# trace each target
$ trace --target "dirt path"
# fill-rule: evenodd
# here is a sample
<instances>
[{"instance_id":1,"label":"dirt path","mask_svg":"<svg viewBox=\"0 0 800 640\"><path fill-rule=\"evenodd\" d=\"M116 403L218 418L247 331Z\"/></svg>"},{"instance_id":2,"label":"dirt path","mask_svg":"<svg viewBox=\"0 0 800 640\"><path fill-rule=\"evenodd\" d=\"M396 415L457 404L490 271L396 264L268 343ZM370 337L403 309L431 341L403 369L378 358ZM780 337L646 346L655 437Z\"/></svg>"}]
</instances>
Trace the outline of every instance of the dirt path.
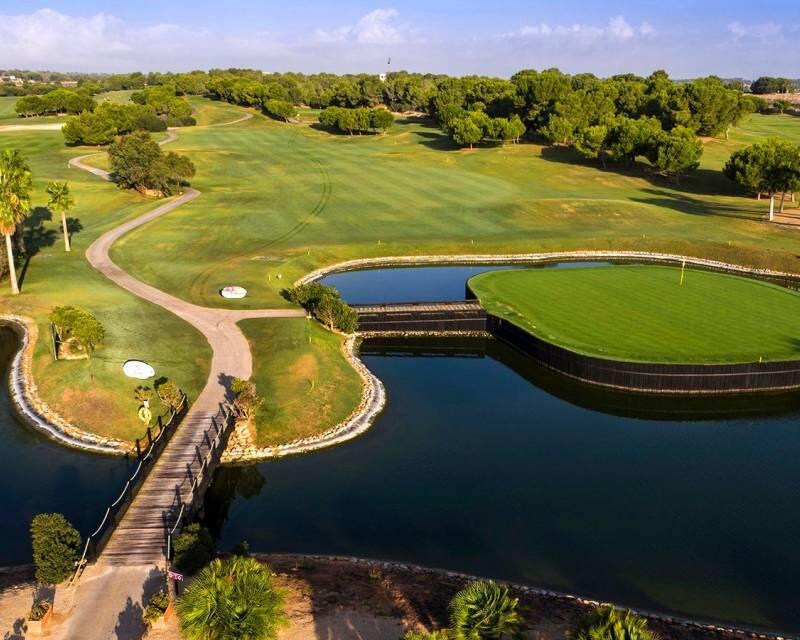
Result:
<instances>
[{"instance_id":1,"label":"dirt path","mask_svg":"<svg viewBox=\"0 0 800 640\"><path fill-rule=\"evenodd\" d=\"M189 477L179 472L193 457L211 418L226 399L232 377L249 378L252 373L252 360L249 344L237 325L238 321L245 318L271 318L304 317L305 311L280 309L246 310L230 310L198 306L173 296L135 278L114 263L109 254L112 245L125 234L154 220L199 197L201 192L188 188L184 193L141 216L112 229L95 240L86 251L86 258L93 267L120 287L145 300L158 305L190 323L202 333L212 348L211 368L205 387L195 400L176 434L161 456L109 541L100 559L85 572L77 589L64 594L56 603L57 609L71 613L64 629L57 630L66 638L78 640L140 638L142 633L141 615L149 595L163 583L164 547L166 532L164 521L179 497L185 496L189 488ZM112 179L108 172L83 163L87 155L70 160L70 166L87 171L105 180ZM168 131L163 145L178 138L174 131ZM243 121L253 116L249 115L227 124Z\"/></svg>"},{"instance_id":2,"label":"dirt path","mask_svg":"<svg viewBox=\"0 0 800 640\"><path fill-rule=\"evenodd\" d=\"M64 127L64 122L57 122L55 123L31 124L7 125L0 125L0 133L5 132L32 131L55 131L60 130Z\"/></svg>"}]
</instances>

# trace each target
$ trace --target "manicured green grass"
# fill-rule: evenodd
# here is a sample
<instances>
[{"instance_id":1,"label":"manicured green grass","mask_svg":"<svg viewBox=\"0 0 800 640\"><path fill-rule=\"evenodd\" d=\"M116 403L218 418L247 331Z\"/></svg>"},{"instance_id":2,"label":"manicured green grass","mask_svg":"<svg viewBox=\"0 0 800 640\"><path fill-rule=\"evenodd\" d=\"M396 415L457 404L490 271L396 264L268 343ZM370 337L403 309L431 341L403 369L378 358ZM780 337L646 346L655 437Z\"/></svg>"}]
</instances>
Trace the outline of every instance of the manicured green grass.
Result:
<instances>
[{"instance_id":1,"label":"manicured green grass","mask_svg":"<svg viewBox=\"0 0 800 640\"><path fill-rule=\"evenodd\" d=\"M630 172L579 162L571 151L526 144L466 151L453 149L439 129L415 120L401 120L387 136L331 135L304 124L290 125L260 117L229 127L184 129L170 149L189 154L198 168L193 184L204 193L199 199L125 238L114 249L114 259L141 278L176 295L207 306L223 304L217 293L224 284L240 284L250 290L247 299L225 305L245 307L285 305L279 290L314 267L364 256L442 253L495 253L579 249L644 249L675 252L800 271L800 232L763 223L767 205L743 194L719 172L731 151L754 139L782 131L787 139L800 138L800 118L754 115L727 140L712 141L700 171L677 186L663 178L646 176L641 166Z\"/></svg>"},{"instance_id":2,"label":"manicured green grass","mask_svg":"<svg viewBox=\"0 0 800 640\"><path fill-rule=\"evenodd\" d=\"M193 184L202 191L201 197L123 238L112 251L115 261L136 276L179 296L204 305L240 307L287 306L279 291L301 275L318 266L356 257L432 253L484 253L595 248L664 250L800 271L800 232L763 223L766 205L744 196L718 171L731 151L770 134L800 140L800 118L755 115L733 132L730 140L709 141L701 170L677 188L666 180L645 176L641 167L627 173L577 161L573 153L530 144L466 151L454 149L439 129L417 120L401 120L387 136L336 136L314 129L309 118L294 126L260 117L228 127L205 126L232 121L244 111L226 104L191 97L199 127L183 128L169 149L188 154L198 167ZM67 169L67 158L93 149L67 148L59 132L2 133L0 147L17 147L30 157L37 183L36 204L43 204L46 181L67 178L74 189L83 230L75 236L75 251L65 255L58 245L46 246L31 261L18 300L1 291L3 308L33 315L44 330L47 311L55 304L75 303L97 314L109 330L108 345L92 363L49 363L46 344L39 345L35 371L46 400L94 432L133 435L138 431L131 394L134 385L118 371L124 357L144 357L193 394L202 388L210 352L200 334L167 313L122 292L89 268L81 253L100 232L155 207L154 201L120 190L85 173ZM269 340L258 340L253 348L257 371L270 364L274 351ZM222 301L217 291L226 284L243 284L250 292L243 301ZM354 396L330 412L339 417L353 409ZM44 235L58 233L55 219L43 222ZM280 401L294 398L303 384L297 381ZM341 356L331 353L331 361L349 371ZM119 92L109 98L127 101L130 92ZM259 439L279 438L280 429ZM267 373L257 373L268 389ZM10 99L1 108L14 110ZM83 392L92 387L95 398Z\"/></svg>"},{"instance_id":3,"label":"manicured green grass","mask_svg":"<svg viewBox=\"0 0 800 640\"><path fill-rule=\"evenodd\" d=\"M682 286L680 267L634 265L557 269L521 270L481 274L470 279L470 285L486 309L548 341L578 352L623 360L682 363L721 363L800 359L800 294L769 283L731 275L686 269Z\"/></svg>"},{"instance_id":4,"label":"manicured green grass","mask_svg":"<svg viewBox=\"0 0 800 640\"><path fill-rule=\"evenodd\" d=\"M259 393L265 400L256 418L256 439L260 446L276 445L322 432L335 426L350 415L359 402L361 389L361 379L342 356L342 337L324 330L316 321L302 319L248 320L240 324L250 343L253 352L263 356L256 359L253 378Z\"/></svg>"},{"instance_id":5,"label":"manicured green grass","mask_svg":"<svg viewBox=\"0 0 800 640\"><path fill-rule=\"evenodd\" d=\"M43 398L62 415L84 428L100 434L129 439L142 435L144 428L136 417L137 406L132 393L139 382L124 376L121 370L123 362L130 358L144 359L153 365L158 374L175 382L195 398L205 383L210 361L210 348L201 334L173 315L122 290L91 268L84 258L85 249L100 233L157 206L154 201L133 193L127 193L82 171L67 168L68 158L91 150L65 147L60 131L0 133L0 148L18 148L29 158L35 181L34 206L42 207L46 202L45 186L48 180L68 180L77 205L71 214L83 228L73 235L73 252L65 253L57 218L50 219L46 210L35 211L28 229L29 247L37 250L24 273L21 296L11 297L7 280L0 283L0 310L32 316L37 322L42 339L37 344L34 365L34 375ZM53 362L49 349L47 315L52 307L65 304L79 306L96 315L106 329L106 344L92 360Z\"/></svg>"}]
</instances>

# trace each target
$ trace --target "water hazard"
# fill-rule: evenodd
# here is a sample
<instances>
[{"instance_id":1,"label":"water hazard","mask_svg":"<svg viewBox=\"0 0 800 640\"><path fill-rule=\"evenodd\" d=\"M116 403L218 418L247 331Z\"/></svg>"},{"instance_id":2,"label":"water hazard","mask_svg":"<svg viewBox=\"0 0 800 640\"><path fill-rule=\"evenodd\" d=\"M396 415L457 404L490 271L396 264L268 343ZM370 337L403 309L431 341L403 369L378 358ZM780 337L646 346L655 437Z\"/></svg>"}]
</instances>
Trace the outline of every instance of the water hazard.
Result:
<instances>
[{"instance_id":1,"label":"water hazard","mask_svg":"<svg viewBox=\"0 0 800 640\"><path fill-rule=\"evenodd\" d=\"M18 346L18 338L12 329L0 325L0 378L3 382L0 391L0 518L2 522L2 543L0 547L0 567L32 562L29 530L31 519L35 514L45 512L62 512L85 536L97 526L107 505L115 499L126 479L126 463L118 458L102 457L73 450L57 445L21 422L10 403L7 386L7 366Z\"/></svg>"},{"instance_id":2,"label":"water hazard","mask_svg":"<svg viewBox=\"0 0 800 640\"><path fill-rule=\"evenodd\" d=\"M577 384L544 369L510 347L494 341L449 339L407 341L384 339L365 342L362 358L387 386L389 405L370 432L346 445L306 456L220 470L207 498L206 515L226 549L245 539L258 550L342 554L397 560L525 582L655 610L800 632L800 554L796 553L800 488L800 396L794 394L763 398L655 398L609 393Z\"/></svg>"}]
</instances>

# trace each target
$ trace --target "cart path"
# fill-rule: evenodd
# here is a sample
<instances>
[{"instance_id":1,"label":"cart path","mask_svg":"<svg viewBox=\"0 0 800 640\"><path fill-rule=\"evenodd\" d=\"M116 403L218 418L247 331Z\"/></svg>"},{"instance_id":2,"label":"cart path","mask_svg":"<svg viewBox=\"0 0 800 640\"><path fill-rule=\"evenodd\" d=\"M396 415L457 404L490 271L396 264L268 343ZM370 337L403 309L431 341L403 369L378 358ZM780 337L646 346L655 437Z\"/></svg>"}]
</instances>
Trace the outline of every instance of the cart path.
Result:
<instances>
[{"instance_id":1,"label":"cart path","mask_svg":"<svg viewBox=\"0 0 800 640\"><path fill-rule=\"evenodd\" d=\"M242 319L306 317L304 310L288 309L232 310L199 306L171 295L133 277L113 262L109 254L111 247L123 235L168 213L200 196L199 190L189 188L181 195L158 206L149 212L108 231L95 240L86 251L86 258L94 268L122 288L173 313L199 330L210 344L213 353L209 375L206 384L157 462L96 563L86 570L76 591L66 594L64 606L71 614L62 632L64 638L83 640L118 638L140 638L142 630L134 623L127 629L123 628L124 617L133 609L144 608L149 591L160 582L154 576L163 575L167 522L175 516L175 506L191 487L191 474L186 472L196 460L197 450L203 448L203 435L220 405L228 399L230 382L234 377L249 378L252 373L252 359L249 344L236 323ZM87 156L70 159L70 165L110 181L109 172L87 165L84 161ZM178 138L174 132L169 130L163 145ZM250 119L242 118L229 124Z\"/></svg>"}]
</instances>

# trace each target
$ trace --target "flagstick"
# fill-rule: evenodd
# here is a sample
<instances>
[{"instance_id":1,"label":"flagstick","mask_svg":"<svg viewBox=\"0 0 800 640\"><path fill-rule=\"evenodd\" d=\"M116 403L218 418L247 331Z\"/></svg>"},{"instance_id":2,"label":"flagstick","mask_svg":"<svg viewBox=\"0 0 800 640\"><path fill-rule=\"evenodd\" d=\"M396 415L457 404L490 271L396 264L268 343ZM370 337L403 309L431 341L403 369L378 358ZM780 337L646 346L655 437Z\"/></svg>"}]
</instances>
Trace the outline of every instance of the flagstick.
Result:
<instances>
[{"instance_id":1,"label":"flagstick","mask_svg":"<svg viewBox=\"0 0 800 640\"><path fill-rule=\"evenodd\" d=\"M680 286L682 286L684 282L684 277L686 261L684 260L682 263L681 273L680 282Z\"/></svg>"}]
</instances>

